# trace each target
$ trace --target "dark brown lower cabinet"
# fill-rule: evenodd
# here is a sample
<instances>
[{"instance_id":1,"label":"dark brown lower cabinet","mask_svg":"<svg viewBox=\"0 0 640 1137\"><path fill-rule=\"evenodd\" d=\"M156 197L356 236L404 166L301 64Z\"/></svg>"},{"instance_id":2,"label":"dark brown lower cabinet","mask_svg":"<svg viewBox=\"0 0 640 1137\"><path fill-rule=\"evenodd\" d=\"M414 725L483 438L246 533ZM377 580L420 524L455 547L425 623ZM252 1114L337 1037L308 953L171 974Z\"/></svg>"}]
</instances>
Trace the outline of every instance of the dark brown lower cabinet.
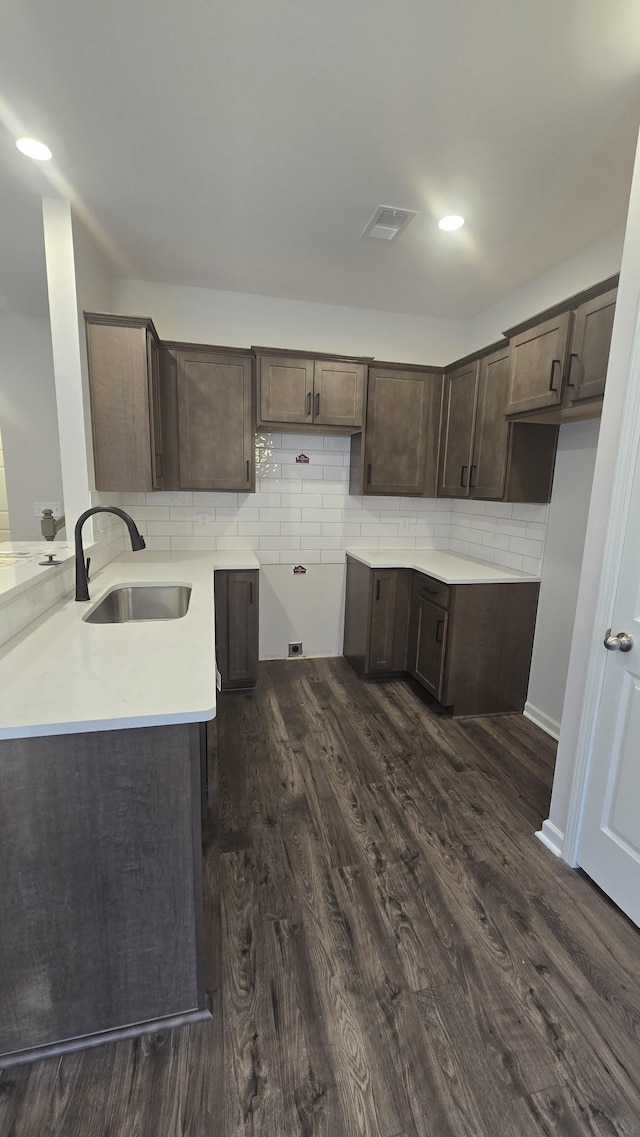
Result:
<instances>
[{"instance_id":1,"label":"dark brown lower cabinet","mask_svg":"<svg viewBox=\"0 0 640 1137\"><path fill-rule=\"evenodd\" d=\"M447 611L420 595L412 601L410 621L407 665L410 673L438 700L442 696L443 668L445 657L448 616Z\"/></svg>"},{"instance_id":2,"label":"dark brown lower cabinet","mask_svg":"<svg viewBox=\"0 0 640 1137\"><path fill-rule=\"evenodd\" d=\"M206 1008L203 949L201 814L202 773L199 723L1 740L2 788L0 795L0 904L0 1067L40 1056L209 1018Z\"/></svg>"},{"instance_id":3,"label":"dark brown lower cabinet","mask_svg":"<svg viewBox=\"0 0 640 1137\"><path fill-rule=\"evenodd\" d=\"M348 556L344 643L344 655L358 673L364 678L382 678L407 672L454 715L476 715L523 711L526 698L539 589L537 582L447 585L419 572L405 569L372 569Z\"/></svg>"},{"instance_id":4,"label":"dark brown lower cabinet","mask_svg":"<svg viewBox=\"0 0 640 1137\"><path fill-rule=\"evenodd\" d=\"M343 654L362 677L398 675L406 671L407 638L411 581L411 570L393 569L371 570L352 557L347 557L347 595Z\"/></svg>"},{"instance_id":5,"label":"dark brown lower cabinet","mask_svg":"<svg viewBox=\"0 0 640 1137\"><path fill-rule=\"evenodd\" d=\"M259 588L259 569L242 571L236 570L215 570L215 614L217 663L221 678L223 690L246 689L256 685L258 676Z\"/></svg>"}]
</instances>

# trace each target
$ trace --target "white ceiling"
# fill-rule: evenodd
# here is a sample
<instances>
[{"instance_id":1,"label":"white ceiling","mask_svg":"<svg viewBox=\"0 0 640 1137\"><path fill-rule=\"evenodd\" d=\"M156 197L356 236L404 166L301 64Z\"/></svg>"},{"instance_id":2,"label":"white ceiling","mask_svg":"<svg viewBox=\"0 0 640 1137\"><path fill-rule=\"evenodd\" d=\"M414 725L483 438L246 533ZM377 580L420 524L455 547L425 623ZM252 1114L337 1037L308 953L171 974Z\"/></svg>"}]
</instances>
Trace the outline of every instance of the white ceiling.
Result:
<instances>
[{"instance_id":1,"label":"white ceiling","mask_svg":"<svg viewBox=\"0 0 640 1137\"><path fill-rule=\"evenodd\" d=\"M11 164L12 132L18 128L45 140L54 150L56 169L126 256L128 275L145 279L432 315L467 318L617 226L624 219L640 112L640 4L633 0L301 0L4 0L0 52L0 113L8 129L0 132L0 163ZM395 243L365 241L359 236L378 203L418 210L420 215ZM441 234L435 220L448 211L464 213L468 225L457 234Z\"/></svg>"}]
</instances>

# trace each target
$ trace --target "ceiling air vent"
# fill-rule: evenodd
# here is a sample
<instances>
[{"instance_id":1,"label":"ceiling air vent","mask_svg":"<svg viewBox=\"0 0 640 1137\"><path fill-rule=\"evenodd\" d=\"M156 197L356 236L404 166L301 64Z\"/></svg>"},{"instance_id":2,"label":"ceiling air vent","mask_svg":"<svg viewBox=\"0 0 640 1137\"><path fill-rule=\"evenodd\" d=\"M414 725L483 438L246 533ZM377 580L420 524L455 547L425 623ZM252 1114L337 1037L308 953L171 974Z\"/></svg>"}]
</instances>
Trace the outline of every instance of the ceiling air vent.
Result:
<instances>
[{"instance_id":1,"label":"ceiling air vent","mask_svg":"<svg viewBox=\"0 0 640 1137\"><path fill-rule=\"evenodd\" d=\"M363 232L362 236L390 241L396 238L410 223L418 214L414 211L386 206L379 206Z\"/></svg>"}]
</instances>

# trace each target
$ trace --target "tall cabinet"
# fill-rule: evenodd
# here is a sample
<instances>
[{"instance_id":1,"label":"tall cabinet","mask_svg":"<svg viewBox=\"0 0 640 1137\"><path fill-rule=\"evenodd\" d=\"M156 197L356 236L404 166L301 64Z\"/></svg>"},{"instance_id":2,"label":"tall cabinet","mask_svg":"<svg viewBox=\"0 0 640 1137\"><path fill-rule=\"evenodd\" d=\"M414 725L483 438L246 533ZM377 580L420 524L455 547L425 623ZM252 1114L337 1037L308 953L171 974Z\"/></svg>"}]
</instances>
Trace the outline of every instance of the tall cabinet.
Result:
<instances>
[{"instance_id":1,"label":"tall cabinet","mask_svg":"<svg viewBox=\"0 0 640 1137\"><path fill-rule=\"evenodd\" d=\"M159 339L151 319L115 316L98 313L85 313L95 477L96 489L106 491L150 491L163 488L163 449L159 379Z\"/></svg>"}]
</instances>

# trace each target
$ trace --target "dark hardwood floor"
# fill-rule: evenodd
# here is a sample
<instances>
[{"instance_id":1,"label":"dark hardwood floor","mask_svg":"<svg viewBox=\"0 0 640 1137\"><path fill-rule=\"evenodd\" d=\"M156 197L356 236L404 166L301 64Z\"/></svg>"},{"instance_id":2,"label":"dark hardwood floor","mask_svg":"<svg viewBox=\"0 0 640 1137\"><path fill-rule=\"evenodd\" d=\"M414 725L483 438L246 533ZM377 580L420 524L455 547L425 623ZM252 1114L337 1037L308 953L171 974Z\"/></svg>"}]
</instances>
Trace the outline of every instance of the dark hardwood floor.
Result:
<instances>
[{"instance_id":1,"label":"dark hardwood floor","mask_svg":"<svg viewBox=\"0 0 640 1137\"><path fill-rule=\"evenodd\" d=\"M213 1022L6 1071L0 1075L0 1137L413 1137L637 1137L640 1133L640 935L586 878L554 859L533 836L548 808L555 750L551 740L520 715L455 721L428 708L406 682L363 685L342 659L261 664L259 691L221 698L213 812L205 835L205 880Z\"/></svg>"}]
</instances>

